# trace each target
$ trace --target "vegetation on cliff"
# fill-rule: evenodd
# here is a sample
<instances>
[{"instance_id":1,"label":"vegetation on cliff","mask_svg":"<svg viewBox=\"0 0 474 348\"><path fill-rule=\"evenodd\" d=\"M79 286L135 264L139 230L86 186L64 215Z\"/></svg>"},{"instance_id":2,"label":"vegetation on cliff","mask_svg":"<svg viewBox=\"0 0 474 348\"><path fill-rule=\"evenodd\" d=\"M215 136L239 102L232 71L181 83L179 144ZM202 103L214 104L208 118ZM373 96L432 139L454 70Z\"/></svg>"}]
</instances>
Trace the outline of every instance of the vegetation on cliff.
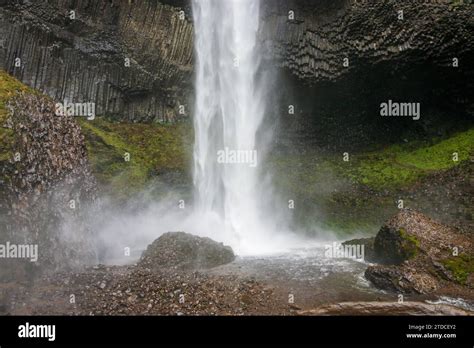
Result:
<instances>
[{"instance_id":1,"label":"vegetation on cliff","mask_svg":"<svg viewBox=\"0 0 474 348\"><path fill-rule=\"evenodd\" d=\"M12 98L21 93L27 93L36 94L37 92L22 83L2 70L0 70L0 163L9 160L12 154L11 152L14 140L14 134L12 129L5 126L5 124L9 117L8 103Z\"/></svg>"},{"instance_id":2,"label":"vegetation on cliff","mask_svg":"<svg viewBox=\"0 0 474 348\"><path fill-rule=\"evenodd\" d=\"M131 194L138 192L146 186L153 178L171 173L177 177L176 181L183 181L189 165L192 140L192 129L188 122L181 122L169 125L155 124L123 123L114 122L102 117L92 121L87 119L77 118L81 127L86 140L87 151L94 174L103 188L115 198L124 199ZM0 163L11 160L15 139L14 131L4 125L9 117L8 102L14 97L21 93L40 94L39 92L25 85L4 71L0 70Z\"/></svg>"},{"instance_id":3,"label":"vegetation on cliff","mask_svg":"<svg viewBox=\"0 0 474 348\"><path fill-rule=\"evenodd\" d=\"M445 139L433 139L431 143L423 142L418 142L393 145L387 148L354 156L352 162L347 171L346 175L359 184L363 184L375 189L394 188L398 188L412 183L434 172L449 169L460 164L469 159L470 155L474 154L474 128L465 131L457 133ZM340 165L338 169L342 169ZM344 174L343 170L340 174Z\"/></svg>"},{"instance_id":4,"label":"vegetation on cliff","mask_svg":"<svg viewBox=\"0 0 474 348\"><path fill-rule=\"evenodd\" d=\"M86 139L87 147L93 171L99 182L112 197L119 199L124 199L130 195L138 192L146 187L154 178L171 173L177 176L176 181L181 182L185 176L190 160L192 137L190 125L186 121L170 125L127 123L117 123L101 117L91 121L81 118L80 123Z\"/></svg>"},{"instance_id":5,"label":"vegetation on cliff","mask_svg":"<svg viewBox=\"0 0 474 348\"><path fill-rule=\"evenodd\" d=\"M398 210L399 199L403 199L403 206L414 206L419 209L429 209L431 205L426 203L422 191L412 189L421 185L426 192L436 191L445 192L439 187L435 188L434 180L448 191L455 189L450 184L462 185L469 176L472 166L470 159L474 154L474 127L445 137L422 141L405 142L371 150L348 153L348 161L344 161L344 154L312 151L307 151L300 154L281 154L271 158L275 183L284 196L297 202L298 207L295 211L296 220L305 222L304 227L320 226L341 233L358 231L364 234L373 234L383 221ZM457 220L470 220L466 203L457 194L452 205L450 197L444 196L444 208L451 209L446 215L457 216Z\"/></svg>"}]
</instances>

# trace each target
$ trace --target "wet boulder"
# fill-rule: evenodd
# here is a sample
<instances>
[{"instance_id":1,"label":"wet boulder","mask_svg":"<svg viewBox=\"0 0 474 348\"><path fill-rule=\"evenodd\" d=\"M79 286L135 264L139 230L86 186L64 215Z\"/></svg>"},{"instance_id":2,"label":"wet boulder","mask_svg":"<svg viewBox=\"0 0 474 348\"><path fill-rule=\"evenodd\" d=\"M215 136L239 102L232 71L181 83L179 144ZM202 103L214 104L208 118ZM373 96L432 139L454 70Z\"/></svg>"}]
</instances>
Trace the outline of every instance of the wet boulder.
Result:
<instances>
[{"instance_id":1,"label":"wet boulder","mask_svg":"<svg viewBox=\"0 0 474 348\"><path fill-rule=\"evenodd\" d=\"M451 292L454 288L457 293L469 293L474 286L473 277L473 269L474 261L473 250L474 244L472 235L463 234L456 229L442 224L418 212L407 209L401 211L383 225L374 240L374 261L380 263L368 267L364 276L380 289L406 293L443 293L449 288Z\"/></svg>"},{"instance_id":2,"label":"wet boulder","mask_svg":"<svg viewBox=\"0 0 474 348\"><path fill-rule=\"evenodd\" d=\"M233 250L229 247L205 237L200 237L190 234L182 232L169 232L161 236L152 243L147 248L143 253L138 265L152 269L171 269L188 270L207 269L232 262L235 258Z\"/></svg>"},{"instance_id":3,"label":"wet boulder","mask_svg":"<svg viewBox=\"0 0 474 348\"><path fill-rule=\"evenodd\" d=\"M411 294L423 294L432 293L438 290L440 286L438 279L427 272L423 269L408 266L406 267L382 265L375 266L371 266L366 270L365 275L375 286L381 289L398 293Z\"/></svg>"},{"instance_id":4,"label":"wet boulder","mask_svg":"<svg viewBox=\"0 0 474 348\"><path fill-rule=\"evenodd\" d=\"M441 260L447 257L472 253L473 247L473 243L472 236L461 233L455 228L442 224L419 212L410 209L406 209L401 211L385 223L381 228L374 240L374 257L380 263L391 265L398 265L410 260L429 258L431 260Z\"/></svg>"}]
</instances>

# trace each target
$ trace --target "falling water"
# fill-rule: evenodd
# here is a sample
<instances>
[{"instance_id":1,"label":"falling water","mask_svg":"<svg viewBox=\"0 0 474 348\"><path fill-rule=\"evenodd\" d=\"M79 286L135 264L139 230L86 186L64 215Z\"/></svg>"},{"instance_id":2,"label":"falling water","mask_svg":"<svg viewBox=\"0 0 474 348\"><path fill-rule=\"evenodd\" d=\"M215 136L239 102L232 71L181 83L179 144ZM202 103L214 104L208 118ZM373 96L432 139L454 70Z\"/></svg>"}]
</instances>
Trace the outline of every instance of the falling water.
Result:
<instances>
[{"instance_id":1,"label":"falling water","mask_svg":"<svg viewBox=\"0 0 474 348\"><path fill-rule=\"evenodd\" d=\"M210 238L231 246L238 255L243 256L282 253L296 247L308 246L307 242L289 231L287 202L292 197L280 198L273 192L269 173L265 169L266 155L272 141L271 130L276 117L266 109L267 96L273 92L267 76L273 76L268 64L264 64L258 38L259 30L259 0L192 0L195 32L196 72L196 102L194 110L195 143L194 150L194 178L195 196L194 209L188 210L180 193L170 191L161 201L152 202L138 213L132 201L129 212L125 211L118 214L115 209L102 213L103 223L100 228L99 239L106 258L115 262L129 262L128 258L123 258L123 245L130 247L137 255L152 241L162 234L171 231L182 231ZM145 191L143 198L146 202L149 196Z\"/></svg>"},{"instance_id":2,"label":"falling water","mask_svg":"<svg viewBox=\"0 0 474 348\"><path fill-rule=\"evenodd\" d=\"M265 114L265 105L264 90L266 86L259 73L262 58L257 38L259 27L259 0L193 0L193 9L195 28L196 74L196 103L194 119L195 136L194 159L194 184L196 192L197 211L203 217L221 219L226 233L232 236L234 247L237 243L239 251L248 251L261 249L263 245L270 245L275 236L269 232L272 228L264 211L265 204L261 197L270 194L261 181L261 166L265 149L257 135Z\"/></svg>"}]
</instances>

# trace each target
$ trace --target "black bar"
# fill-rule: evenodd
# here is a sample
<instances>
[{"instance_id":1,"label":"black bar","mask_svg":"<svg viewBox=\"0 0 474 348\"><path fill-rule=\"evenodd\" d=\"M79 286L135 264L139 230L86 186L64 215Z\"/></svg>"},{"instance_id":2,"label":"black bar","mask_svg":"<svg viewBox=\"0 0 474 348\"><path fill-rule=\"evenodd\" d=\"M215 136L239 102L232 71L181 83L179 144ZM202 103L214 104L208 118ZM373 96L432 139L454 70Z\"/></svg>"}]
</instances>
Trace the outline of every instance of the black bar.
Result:
<instances>
[{"instance_id":1,"label":"black bar","mask_svg":"<svg viewBox=\"0 0 474 348\"><path fill-rule=\"evenodd\" d=\"M0 344L2 348L12 345L21 345L35 343L56 345L61 344L124 344L134 346L149 344L256 344L278 344L293 345L298 344L361 345L397 345L430 346L443 345L472 347L474 340L474 321L472 317L319 317L177 317L142 316L128 317L123 316L109 317L40 317L6 316L0 318ZM55 325L55 339L52 343L46 338L18 338L19 326L27 323L37 325ZM456 334L456 338L408 338L407 334L425 333ZM409 325L420 325L425 327L421 331L409 329ZM426 325L431 325L430 330L426 329Z\"/></svg>"}]
</instances>

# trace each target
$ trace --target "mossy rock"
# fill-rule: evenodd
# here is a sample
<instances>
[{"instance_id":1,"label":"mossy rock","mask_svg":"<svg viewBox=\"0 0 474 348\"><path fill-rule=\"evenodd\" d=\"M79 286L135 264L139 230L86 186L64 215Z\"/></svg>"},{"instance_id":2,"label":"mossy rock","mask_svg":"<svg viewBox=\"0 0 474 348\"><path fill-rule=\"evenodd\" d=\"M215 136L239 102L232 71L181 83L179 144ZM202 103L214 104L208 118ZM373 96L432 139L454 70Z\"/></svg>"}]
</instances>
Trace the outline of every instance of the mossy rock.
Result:
<instances>
[{"instance_id":1,"label":"mossy rock","mask_svg":"<svg viewBox=\"0 0 474 348\"><path fill-rule=\"evenodd\" d=\"M410 234L403 228L394 228L384 225L377 235L374 242L374 247L377 259L381 260L382 262L390 264L399 264L405 261L416 257L420 246L420 242L415 236Z\"/></svg>"},{"instance_id":2,"label":"mossy rock","mask_svg":"<svg viewBox=\"0 0 474 348\"><path fill-rule=\"evenodd\" d=\"M379 288L406 293L428 293L450 291L454 288L461 293L472 292L473 283L474 259L471 253L474 245L474 240L470 234L462 233L457 229L438 222L414 210L404 209L384 224L375 238L374 245L377 261L382 264L369 267L365 273L366 278ZM453 250L459 250L459 256L453 256Z\"/></svg>"},{"instance_id":3,"label":"mossy rock","mask_svg":"<svg viewBox=\"0 0 474 348\"><path fill-rule=\"evenodd\" d=\"M187 180L188 167L191 160L189 156L193 140L192 133L192 128L189 123L184 122L171 125L124 123L115 122L104 117L98 117L94 120L80 119L80 124L84 135L93 172L104 191L116 200L126 200L129 196L140 192L156 179L162 176L175 178L174 185L180 185ZM179 173L176 175L166 175L169 173Z\"/></svg>"},{"instance_id":4,"label":"mossy rock","mask_svg":"<svg viewBox=\"0 0 474 348\"><path fill-rule=\"evenodd\" d=\"M463 253L456 256L454 256L440 261L449 272L453 280L465 286L469 281L469 279L471 284L473 279L470 279L474 273L474 256Z\"/></svg>"},{"instance_id":5,"label":"mossy rock","mask_svg":"<svg viewBox=\"0 0 474 348\"><path fill-rule=\"evenodd\" d=\"M401 255L404 260L410 259L416 257L417 254L420 246L420 241L414 236L409 234L404 228L400 228L398 231L401 241L400 245L400 249Z\"/></svg>"},{"instance_id":6,"label":"mossy rock","mask_svg":"<svg viewBox=\"0 0 474 348\"><path fill-rule=\"evenodd\" d=\"M461 233L456 229L438 222L423 214L410 209L404 209L390 219L382 226L375 239L374 246L377 257L382 261L389 264L398 264L404 261L414 259L420 256L424 258L428 257L437 260L444 259L450 255L452 246L456 246L461 250L470 250L472 242L470 237Z\"/></svg>"},{"instance_id":7,"label":"mossy rock","mask_svg":"<svg viewBox=\"0 0 474 348\"><path fill-rule=\"evenodd\" d=\"M8 189L12 182L11 174L16 170L16 166L12 162L15 152L16 135L10 122L10 117L9 102L15 97L21 94L39 94L38 92L30 88L12 76L0 69L0 224L3 228L0 228L0 238L5 238L6 228L7 222L10 218L10 205L7 198L9 194Z\"/></svg>"},{"instance_id":8,"label":"mossy rock","mask_svg":"<svg viewBox=\"0 0 474 348\"><path fill-rule=\"evenodd\" d=\"M6 124L10 116L10 113L8 109L8 104L11 99L21 93L25 93L38 94L38 92L30 88L15 78L4 71L0 69L0 167L6 165L6 162L12 158L14 151L14 144L15 138L14 133L11 128Z\"/></svg>"}]
</instances>

